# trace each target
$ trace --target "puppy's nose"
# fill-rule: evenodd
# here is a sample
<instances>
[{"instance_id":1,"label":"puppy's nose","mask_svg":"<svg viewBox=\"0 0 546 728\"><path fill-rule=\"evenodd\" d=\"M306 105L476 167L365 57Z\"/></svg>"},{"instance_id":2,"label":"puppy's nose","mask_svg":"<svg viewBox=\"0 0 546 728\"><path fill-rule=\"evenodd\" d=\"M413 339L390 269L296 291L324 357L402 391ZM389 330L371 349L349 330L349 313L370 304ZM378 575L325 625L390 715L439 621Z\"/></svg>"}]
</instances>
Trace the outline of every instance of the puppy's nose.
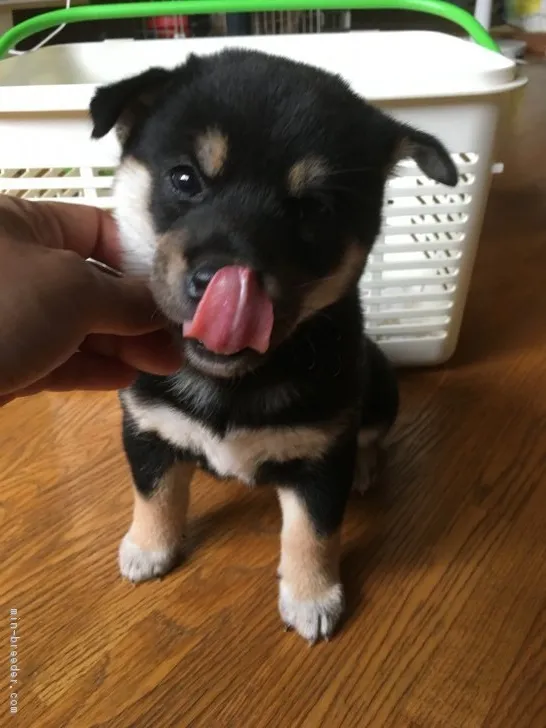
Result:
<instances>
[{"instance_id":1,"label":"puppy's nose","mask_svg":"<svg viewBox=\"0 0 546 728\"><path fill-rule=\"evenodd\" d=\"M203 296L210 282L221 266L217 264L209 263L205 263L194 270L187 280L187 295L193 302L198 303Z\"/></svg>"}]
</instances>

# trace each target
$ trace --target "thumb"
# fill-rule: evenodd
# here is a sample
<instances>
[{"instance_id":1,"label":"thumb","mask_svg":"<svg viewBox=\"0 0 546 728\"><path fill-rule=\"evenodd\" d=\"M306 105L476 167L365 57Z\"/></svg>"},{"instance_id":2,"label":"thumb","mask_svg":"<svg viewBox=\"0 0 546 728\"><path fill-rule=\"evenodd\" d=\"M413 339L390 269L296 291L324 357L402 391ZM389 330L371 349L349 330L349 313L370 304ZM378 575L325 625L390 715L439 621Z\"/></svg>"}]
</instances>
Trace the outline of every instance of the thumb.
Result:
<instances>
[{"instance_id":1,"label":"thumb","mask_svg":"<svg viewBox=\"0 0 546 728\"><path fill-rule=\"evenodd\" d=\"M88 265L90 280L90 291L93 298L93 313L91 325L91 333L101 333L133 336L148 333L165 327L166 321L158 309L146 283L140 279L131 278L115 277L92 265Z\"/></svg>"}]
</instances>

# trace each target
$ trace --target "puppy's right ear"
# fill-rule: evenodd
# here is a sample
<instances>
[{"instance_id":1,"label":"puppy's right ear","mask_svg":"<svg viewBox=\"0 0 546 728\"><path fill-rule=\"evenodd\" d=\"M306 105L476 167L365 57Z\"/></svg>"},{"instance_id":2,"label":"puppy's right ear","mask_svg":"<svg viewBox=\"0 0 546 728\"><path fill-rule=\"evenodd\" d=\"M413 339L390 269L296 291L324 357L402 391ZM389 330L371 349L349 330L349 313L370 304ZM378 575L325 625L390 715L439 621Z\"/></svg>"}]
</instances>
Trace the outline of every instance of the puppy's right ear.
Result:
<instances>
[{"instance_id":1,"label":"puppy's right ear","mask_svg":"<svg viewBox=\"0 0 546 728\"><path fill-rule=\"evenodd\" d=\"M173 75L172 71L160 68L151 68L143 73L97 89L90 105L90 113L93 124L92 138L96 139L103 138L115 125L117 136L121 143L125 142L136 122L145 117L158 97L164 90Z\"/></svg>"}]
</instances>

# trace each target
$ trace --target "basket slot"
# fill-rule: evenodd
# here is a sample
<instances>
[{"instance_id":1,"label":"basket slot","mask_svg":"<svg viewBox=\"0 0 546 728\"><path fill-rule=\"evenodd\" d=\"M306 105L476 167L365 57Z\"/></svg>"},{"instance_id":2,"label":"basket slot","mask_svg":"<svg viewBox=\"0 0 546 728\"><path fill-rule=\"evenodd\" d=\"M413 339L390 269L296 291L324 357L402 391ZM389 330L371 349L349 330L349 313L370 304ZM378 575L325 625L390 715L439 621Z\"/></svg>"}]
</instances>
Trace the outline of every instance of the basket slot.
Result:
<instances>
[{"instance_id":1,"label":"basket slot","mask_svg":"<svg viewBox=\"0 0 546 728\"><path fill-rule=\"evenodd\" d=\"M453 194L453 190L444 186L431 184L427 185L420 185L410 186L406 184L403 186L393 186L388 183L386 190L387 199L395 200L400 197L413 197L417 195L425 195L429 196L434 195L441 196ZM457 185L456 190L466 190L473 186L474 182L469 183L461 183ZM407 184L407 179L402 180Z\"/></svg>"},{"instance_id":2,"label":"basket slot","mask_svg":"<svg viewBox=\"0 0 546 728\"><path fill-rule=\"evenodd\" d=\"M386 319L406 319L423 318L428 316L435 317L448 313L452 307L452 303L445 303L441 308L432 306L415 308L396 308L381 310L369 310L365 309L366 318L367 322L380 322Z\"/></svg>"},{"instance_id":3,"label":"basket slot","mask_svg":"<svg viewBox=\"0 0 546 728\"><path fill-rule=\"evenodd\" d=\"M424 234L416 231L411 234L398 234L394 230L379 236L378 240L382 241L392 250L396 250L397 246L409 244L427 243L433 248L438 245L442 248L448 248L455 244L464 240L465 236L464 232L453 232L449 231Z\"/></svg>"},{"instance_id":4,"label":"basket slot","mask_svg":"<svg viewBox=\"0 0 546 728\"><path fill-rule=\"evenodd\" d=\"M91 204L101 209L110 210L113 208L113 199L110 197L93 197L91 201L90 196L84 196L84 190L79 190L77 191L72 190L67 192L67 194L73 194L77 192L79 196L68 197L66 196L62 197L53 195L46 195L38 197L34 197L29 195L22 195L27 199L33 199L42 202L55 202L78 205L87 205Z\"/></svg>"},{"instance_id":5,"label":"basket slot","mask_svg":"<svg viewBox=\"0 0 546 728\"><path fill-rule=\"evenodd\" d=\"M444 185L433 183L426 177L404 177L390 179L387 185L387 194L389 198L404 196L404 194L411 195L416 193L426 195L445 195L454 194L453 189ZM475 181L475 175L467 173L460 176L456 189L465 191L474 185Z\"/></svg>"},{"instance_id":6,"label":"basket slot","mask_svg":"<svg viewBox=\"0 0 546 728\"><path fill-rule=\"evenodd\" d=\"M113 178L89 176L89 178L77 177L22 177L16 178L0 177L0 186L6 190L21 190L25 191L44 190L65 190L69 187L72 192L80 192L87 188L100 189L108 189L112 188L113 182Z\"/></svg>"},{"instance_id":7,"label":"basket slot","mask_svg":"<svg viewBox=\"0 0 546 728\"><path fill-rule=\"evenodd\" d=\"M469 166L475 166L479 159L479 154L475 152L460 152L458 153L451 154L452 159L458 167Z\"/></svg>"},{"instance_id":8,"label":"basket slot","mask_svg":"<svg viewBox=\"0 0 546 728\"><path fill-rule=\"evenodd\" d=\"M389 233L392 232L398 234L421 234L447 232L464 232L467 220L465 219L458 222L451 222L453 221L424 223L420 221L401 224L402 220L400 218L394 225L391 220L387 219L384 224L384 228L389 228Z\"/></svg>"},{"instance_id":9,"label":"basket slot","mask_svg":"<svg viewBox=\"0 0 546 728\"><path fill-rule=\"evenodd\" d=\"M419 189L419 194L415 194L416 190L412 190L413 194L400 195L395 197L388 198L386 204L390 210L396 214L397 209L415 205L417 204L426 207L430 207L435 210L442 206L451 206L453 207L460 206L464 207L469 205L472 199L471 195L467 193L446 193L433 195L427 194L422 194Z\"/></svg>"},{"instance_id":10,"label":"basket slot","mask_svg":"<svg viewBox=\"0 0 546 728\"><path fill-rule=\"evenodd\" d=\"M397 271L401 270L410 272L412 270L423 270L436 269L443 265L453 267L459 262L460 256L456 258L440 259L424 259L408 261L369 261L366 267L366 271L371 273L378 272L384 272L386 267L390 271Z\"/></svg>"},{"instance_id":11,"label":"basket slot","mask_svg":"<svg viewBox=\"0 0 546 728\"><path fill-rule=\"evenodd\" d=\"M450 319L448 315L434 319L425 319L422 323L408 324L389 323L377 325L369 322L367 328L368 333L374 335L379 334L384 335L388 334L407 335L411 335L421 333L428 334L433 329L444 329L449 325Z\"/></svg>"},{"instance_id":12,"label":"basket slot","mask_svg":"<svg viewBox=\"0 0 546 728\"><path fill-rule=\"evenodd\" d=\"M423 285L430 285L456 282L458 275L458 271L453 272L440 272L436 275L421 275L401 277L390 277L387 271L381 278L371 279L367 279L367 273L364 274L361 285L365 289L369 289L376 290L388 287L390 288L394 287L399 288Z\"/></svg>"},{"instance_id":13,"label":"basket slot","mask_svg":"<svg viewBox=\"0 0 546 728\"><path fill-rule=\"evenodd\" d=\"M425 333L413 332L409 335L405 334L393 335L382 335L376 332L368 332L373 339L378 343L382 344L384 343L406 345L414 344L416 340L419 341L438 341L447 338L447 330L443 329L444 330L437 330L429 331Z\"/></svg>"},{"instance_id":14,"label":"basket slot","mask_svg":"<svg viewBox=\"0 0 546 728\"><path fill-rule=\"evenodd\" d=\"M372 249L372 255L387 254L393 254L416 253L420 252L425 253L439 251L437 252L456 253L462 251L464 244L464 239L446 242L438 242L432 241L428 242L418 242L398 244L392 244L380 242L376 243Z\"/></svg>"},{"instance_id":15,"label":"basket slot","mask_svg":"<svg viewBox=\"0 0 546 728\"><path fill-rule=\"evenodd\" d=\"M409 250L405 252L399 251L391 246L387 246L387 250L382 254L377 253L373 248L369 259L372 261L382 261L387 264L398 262L410 264L428 260L439 261L440 265L447 261L455 261L461 257L461 251L454 250L445 245L433 248L430 246L425 251L413 250Z\"/></svg>"},{"instance_id":16,"label":"basket slot","mask_svg":"<svg viewBox=\"0 0 546 728\"><path fill-rule=\"evenodd\" d=\"M398 304L406 304L406 306L414 306L418 303L439 302L437 303L451 302L454 291L454 286L446 286L444 291L440 292L432 292L428 293L423 291L398 293L385 293L373 294L365 289L361 288L362 296L362 302L365 307Z\"/></svg>"},{"instance_id":17,"label":"basket slot","mask_svg":"<svg viewBox=\"0 0 546 728\"><path fill-rule=\"evenodd\" d=\"M393 177L390 182L391 183L398 178L409 177L425 179L429 179L422 175L421 171L417 165L413 162L402 162L395 166L393 173ZM476 166L478 158L476 154L476 161L469 162L465 161L458 161L458 155L452 155L459 174L472 173Z\"/></svg>"},{"instance_id":18,"label":"basket slot","mask_svg":"<svg viewBox=\"0 0 546 728\"><path fill-rule=\"evenodd\" d=\"M432 216L443 215L464 215L467 204L456 203L452 204L416 203L418 204L399 206L388 204L383 207L383 213L387 220L394 218L413 216L419 216L423 217L426 215ZM458 220L455 216L453 219Z\"/></svg>"}]
</instances>

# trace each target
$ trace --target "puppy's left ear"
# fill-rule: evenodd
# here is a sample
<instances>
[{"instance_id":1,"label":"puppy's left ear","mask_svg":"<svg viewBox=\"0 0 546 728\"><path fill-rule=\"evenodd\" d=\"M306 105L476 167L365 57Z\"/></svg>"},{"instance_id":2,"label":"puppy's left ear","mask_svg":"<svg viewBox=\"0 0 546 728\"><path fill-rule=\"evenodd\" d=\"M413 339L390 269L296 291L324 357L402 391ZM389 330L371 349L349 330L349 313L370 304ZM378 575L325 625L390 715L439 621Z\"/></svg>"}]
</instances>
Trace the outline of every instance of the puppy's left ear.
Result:
<instances>
[{"instance_id":1,"label":"puppy's left ear","mask_svg":"<svg viewBox=\"0 0 546 728\"><path fill-rule=\"evenodd\" d=\"M401 160L411 158L415 161L423 173L433 180L449 186L455 186L458 181L458 171L446 148L438 139L429 134L405 125L399 125L399 138L393 161L393 167Z\"/></svg>"},{"instance_id":2,"label":"puppy's left ear","mask_svg":"<svg viewBox=\"0 0 546 728\"><path fill-rule=\"evenodd\" d=\"M172 72L161 68L151 68L143 73L97 89L90 105L90 113L93 124L92 135L94 139L103 138L115 125L118 138L122 143L126 141L135 123L149 111L158 95L161 93L172 76Z\"/></svg>"}]
</instances>

